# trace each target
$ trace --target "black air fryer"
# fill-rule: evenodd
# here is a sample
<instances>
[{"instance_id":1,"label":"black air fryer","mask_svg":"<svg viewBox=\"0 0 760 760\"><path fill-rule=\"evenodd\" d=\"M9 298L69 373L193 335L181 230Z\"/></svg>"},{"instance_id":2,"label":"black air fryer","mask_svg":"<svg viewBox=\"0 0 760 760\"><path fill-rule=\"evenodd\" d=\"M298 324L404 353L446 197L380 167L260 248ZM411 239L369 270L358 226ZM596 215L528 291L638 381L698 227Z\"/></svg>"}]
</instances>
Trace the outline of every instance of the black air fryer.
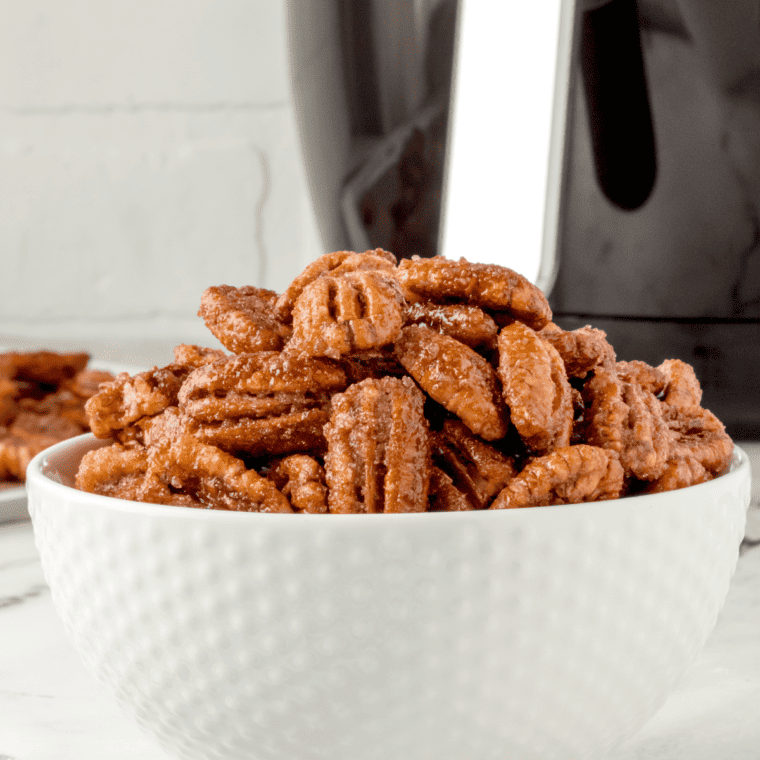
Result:
<instances>
[{"instance_id":1,"label":"black air fryer","mask_svg":"<svg viewBox=\"0 0 760 760\"><path fill-rule=\"evenodd\" d=\"M606 331L621 360L641 359L655 365L667 358L679 358L693 365L704 388L703 404L721 419L735 438L760 435L760 20L756 2L699 0L612 1L581 14L575 82L571 90L555 280L549 295L556 322L568 330L589 324Z\"/></svg>"}]
</instances>

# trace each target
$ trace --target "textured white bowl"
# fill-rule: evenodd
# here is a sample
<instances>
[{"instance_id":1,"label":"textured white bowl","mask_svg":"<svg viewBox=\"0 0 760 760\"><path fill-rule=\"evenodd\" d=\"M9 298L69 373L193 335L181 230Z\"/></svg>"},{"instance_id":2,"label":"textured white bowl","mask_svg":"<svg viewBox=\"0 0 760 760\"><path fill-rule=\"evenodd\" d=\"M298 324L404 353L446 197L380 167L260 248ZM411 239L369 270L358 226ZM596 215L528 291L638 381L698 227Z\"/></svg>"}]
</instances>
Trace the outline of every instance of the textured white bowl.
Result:
<instances>
[{"instance_id":1,"label":"textured white bowl","mask_svg":"<svg viewBox=\"0 0 760 760\"><path fill-rule=\"evenodd\" d=\"M173 756L202 760L429 760L594 760L634 733L663 703L712 631L737 561L750 492L748 457L737 447L732 471L716 480L676 492L590 504L493 512L381 515L297 515L233 513L139 504L78 492L69 486L82 453L103 443L85 436L52 447L31 462L28 475L29 506L39 551L56 608L83 659L120 702Z\"/></svg>"}]
</instances>

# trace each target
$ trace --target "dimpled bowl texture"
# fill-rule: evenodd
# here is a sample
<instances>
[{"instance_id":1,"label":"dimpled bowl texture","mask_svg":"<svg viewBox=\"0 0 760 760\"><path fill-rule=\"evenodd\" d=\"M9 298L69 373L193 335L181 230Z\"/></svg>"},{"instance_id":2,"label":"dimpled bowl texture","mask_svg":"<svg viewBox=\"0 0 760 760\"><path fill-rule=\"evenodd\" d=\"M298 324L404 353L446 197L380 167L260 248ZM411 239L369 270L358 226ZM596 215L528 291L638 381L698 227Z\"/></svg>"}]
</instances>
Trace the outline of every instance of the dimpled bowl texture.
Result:
<instances>
[{"instance_id":1,"label":"dimpled bowl texture","mask_svg":"<svg viewBox=\"0 0 760 760\"><path fill-rule=\"evenodd\" d=\"M42 563L55 605L81 657L123 707L174 757L201 760L594 760L636 732L661 706L713 630L737 562L750 492L748 457L737 447L731 472L710 482L670 493L589 504L489 512L356 515L295 515L239 513L133 503L80 492L70 486L83 452L104 444L87 435L52 447L32 461L28 474L29 507Z\"/></svg>"}]
</instances>

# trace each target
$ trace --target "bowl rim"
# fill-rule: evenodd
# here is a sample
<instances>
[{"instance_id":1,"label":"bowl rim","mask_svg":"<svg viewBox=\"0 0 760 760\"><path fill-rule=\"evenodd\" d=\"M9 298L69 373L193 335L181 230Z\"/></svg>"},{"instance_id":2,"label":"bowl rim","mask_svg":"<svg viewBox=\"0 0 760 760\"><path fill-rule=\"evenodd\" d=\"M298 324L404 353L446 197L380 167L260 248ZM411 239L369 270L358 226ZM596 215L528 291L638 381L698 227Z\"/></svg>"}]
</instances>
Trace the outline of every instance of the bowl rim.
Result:
<instances>
[{"instance_id":1,"label":"bowl rim","mask_svg":"<svg viewBox=\"0 0 760 760\"><path fill-rule=\"evenodd\" d=\"M26 489L28 495L37 490L47 491L63 501L70 501L73 493L77 502L116 511L148 515L182 518L227 520L276 519L290 519L292 515L283 513L248 512L165 505L131 501L82 491L62 483L46 472L50 459L70 447L79 446L88 441L92 444L88 450L109 445L111 439L98 439L90 432L57 443L36 455L29 463L26 473ZM569 510L593 507L598 508L613 509L618 505L629 506L634 499L640 505L654 505L686 491L703 494L714 488L722 490L727 485L726 480L739 481L746 476L751 482L751 471L749 458L746 452L734 443L731 465L728 471L706 482L667 492L629 496L608 500L555 505L533 508L492 510L488 509L453 512L375 513L342 514L298 513L298 522L323 519L347 521L354 520L365 521L374 519L393 520L436 519L470 519L478 514L524 514L538 508L543 515L548 510Z\"/></svg>"}]
</instances>

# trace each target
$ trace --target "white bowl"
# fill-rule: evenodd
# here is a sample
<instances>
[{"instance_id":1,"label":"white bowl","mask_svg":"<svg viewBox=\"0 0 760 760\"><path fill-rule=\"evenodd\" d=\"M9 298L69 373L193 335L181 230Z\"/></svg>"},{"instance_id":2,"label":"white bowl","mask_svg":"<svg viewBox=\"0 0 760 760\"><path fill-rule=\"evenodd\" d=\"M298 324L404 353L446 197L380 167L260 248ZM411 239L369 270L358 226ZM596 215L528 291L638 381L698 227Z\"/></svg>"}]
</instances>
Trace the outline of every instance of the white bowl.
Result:
<instances>
[{"instance_id":1,"label":"white bowl","mask_svg":"<svg viewBox=\"0 0 760 760\"><path fill-rule=\"evenodd\" d=\"M587 504L489 512L368 515L250 514L140 504L79 492L70 486L83 452L104 444L88 435L58 444L31 461L28 473L29 504L38 548L55 605L83 659L126 709L175 757L208 760L390 760L528 760L597 759L634 733L661 706L712 631L736 565L750 493L748 457L736 447L732 471L710 482L669 493Z\"/></svg>"}]
</instances>

